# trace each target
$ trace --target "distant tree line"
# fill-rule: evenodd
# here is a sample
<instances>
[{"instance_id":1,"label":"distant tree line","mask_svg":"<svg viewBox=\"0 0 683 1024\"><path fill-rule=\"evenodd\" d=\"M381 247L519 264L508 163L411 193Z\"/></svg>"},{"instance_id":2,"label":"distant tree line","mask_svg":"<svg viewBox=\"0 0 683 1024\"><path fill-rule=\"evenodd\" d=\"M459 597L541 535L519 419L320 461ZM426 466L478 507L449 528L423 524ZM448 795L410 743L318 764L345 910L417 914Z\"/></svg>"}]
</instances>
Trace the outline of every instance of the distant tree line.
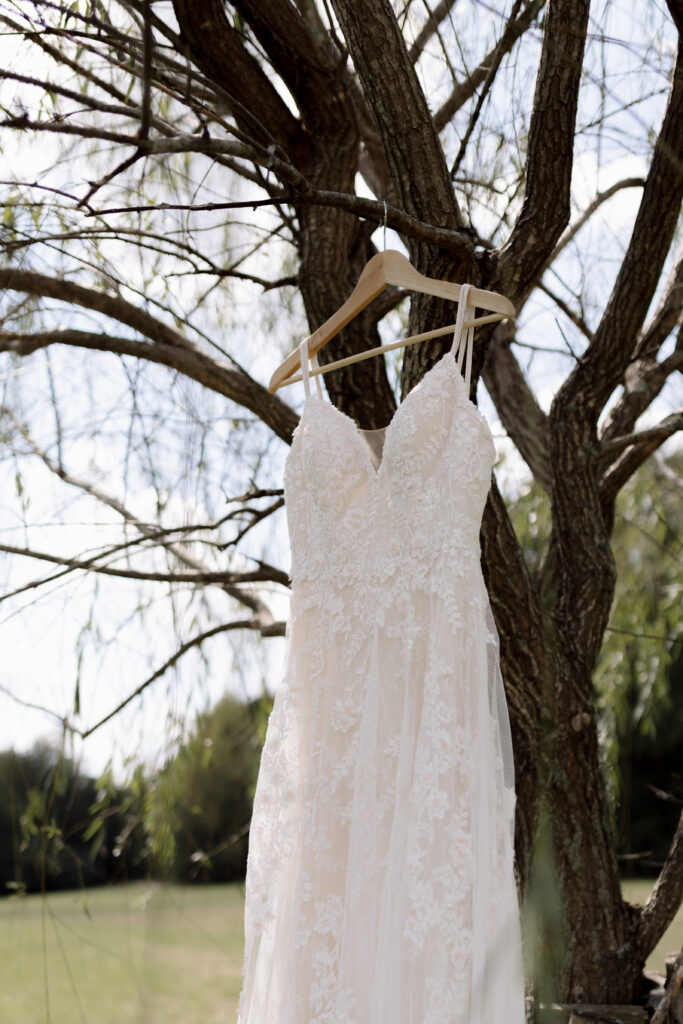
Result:
<instances>
[{"instance_id":1,"label":"distant tree line","mask_svg":"<svg viewBox=\"0 0 683 1024\"><path fill-rule=\"evenodd\" d=\"M244 878L252 802L267 717L272 704L270 697L246 703L226 696L209 712L198 717L191 733L158 773L146 773L140 766L125 784L117 783L109 769L98 779L84 775L62 748L42 740L25 754L10 750L0 753L0 890L3 894L73 888L150 877L179 881L229 881Z\"/></svg>"},{"instance_id":2,"label":"distant tree line","mask_svg":"<svg viewBox=\"0 0 683 1024\"><path fill-rule=\"evenodd\" d=\"M139 766L126 784L118 784L108 769L98 780L81 773L76 763L57 746L41 741L28 753L0 752L0 890L2 894L75 888L151 877L180 882L223 882L244 878L251 808L270 702L268 697L247 704L226 696L209 712L199 716L189 736L158 773L147 773ZM647 696L638 690L632 636L624 639L628 658L623 694L612 694L604 731L612 718L617 718L615 764L610 770L615 776L615 838L625 873L651 874L664 857L683 799L683 651L680 647L659 687L658 706L643 716L642 706Z\"/></svg>"}]
</instances>

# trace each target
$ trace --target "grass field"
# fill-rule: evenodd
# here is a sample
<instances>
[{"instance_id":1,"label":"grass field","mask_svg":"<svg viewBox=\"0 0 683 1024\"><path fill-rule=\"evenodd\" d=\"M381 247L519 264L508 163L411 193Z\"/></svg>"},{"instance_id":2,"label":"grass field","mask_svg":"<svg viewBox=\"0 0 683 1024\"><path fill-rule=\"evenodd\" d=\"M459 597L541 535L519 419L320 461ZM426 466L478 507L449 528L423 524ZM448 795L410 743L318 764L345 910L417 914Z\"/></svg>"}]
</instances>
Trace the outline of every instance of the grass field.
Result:
<instances>
[{"instance_id":1,"label":"grass field","mask_svg":"<svg viewBox=\"0 0 683 1024\"><path fill-rule=\"evenodd\" d=\"M54 894L45 899L35 896L0 900L0 1023L5 1024L161 1024L232 1024L236 1019L243 940L243 886L175 887L141 883L113 888Z\"/></svg>"},{"instance_id":2,"label":"grass field","mask_svg":"<svg viewBox=\"0 0 683 1024\"><path fill-rule=\"evenodd\" d=\"M179 887L140 883L116 888L54 894L45 899L38 896L0 899L0 1023L5 1024L217 1024L235 1023L243 940L243 886ZM650 959L649 966L662 971L666 953L679 950L683 944L683 911L679 911L676 921ZM624 887L627 899L642 903L651 888L647 882L627 882Z\"/></svg>"}]
</instances>

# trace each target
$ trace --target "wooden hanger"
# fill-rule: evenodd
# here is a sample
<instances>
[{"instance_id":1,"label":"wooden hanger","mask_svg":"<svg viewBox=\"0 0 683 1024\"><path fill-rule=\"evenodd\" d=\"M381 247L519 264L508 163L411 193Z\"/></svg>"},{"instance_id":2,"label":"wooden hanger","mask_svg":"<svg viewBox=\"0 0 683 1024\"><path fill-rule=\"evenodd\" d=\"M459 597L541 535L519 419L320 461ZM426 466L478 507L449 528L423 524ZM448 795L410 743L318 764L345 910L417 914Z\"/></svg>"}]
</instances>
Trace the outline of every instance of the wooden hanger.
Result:
<instances>
[{"instance_id":1,"label":"wooden hanger","mask_svg":"<svg viewBox=\"0 0 683 1024\"><path fill-rule=\"evenodd\" d=\"M391 285L459 302L461 285L428 277L419 273L399 251L385 250L372 257L365 266L353 291L338 311L308 338L309 358L316 353L379 295L387 286ZM497 293L472 287L469 292L468 305L491 311L488 315L464 322L463 329L516 316L516 310L507 298ZM351 364L396 348L452 333L455 328L453 324L364 351L311 370L312 375L325 373L342 366ZM278 388L301 379L299 349L297 348L280 364L271 377L268 390L273 394Z\"/></svg>"}]
</instances>

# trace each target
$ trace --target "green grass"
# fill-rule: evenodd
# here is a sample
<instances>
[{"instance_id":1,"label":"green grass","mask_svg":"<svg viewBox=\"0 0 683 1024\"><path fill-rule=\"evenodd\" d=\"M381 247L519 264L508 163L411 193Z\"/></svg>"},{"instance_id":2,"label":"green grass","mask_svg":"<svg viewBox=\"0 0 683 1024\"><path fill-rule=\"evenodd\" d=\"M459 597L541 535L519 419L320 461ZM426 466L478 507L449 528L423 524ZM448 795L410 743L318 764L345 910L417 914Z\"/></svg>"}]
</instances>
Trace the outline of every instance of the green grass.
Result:
<instances>
[{"instance_id":1,"label":"green grass","mask_svg":"<svg viewBox=\"0 0 683 1024\"><path fill-rule=\"evenodd\" d=\"M219 1024L236 1022L243 941L243 886L181 887L141 883L100 890L0 899L0 1023L7 1024ZM683 945L683 909L647 963L650 968L663 972L666 953L679 951ZM636 904L646 899L652 884L646 881L625 881L625 897Z\"/></svg>"},{"instance_id":2,"label":"green grass","mask_svg":"<svg viewBox=\"0 0 683 1024\"><path fill-rule=\"evenodd\" d=\"M0 900L0 1021L4 1024L128 1024L133 1021L142 1024L215 1024L236 1021L243 941L243 886L181 887L139 884L103 889Z\"/></svg>"}]
</instances>

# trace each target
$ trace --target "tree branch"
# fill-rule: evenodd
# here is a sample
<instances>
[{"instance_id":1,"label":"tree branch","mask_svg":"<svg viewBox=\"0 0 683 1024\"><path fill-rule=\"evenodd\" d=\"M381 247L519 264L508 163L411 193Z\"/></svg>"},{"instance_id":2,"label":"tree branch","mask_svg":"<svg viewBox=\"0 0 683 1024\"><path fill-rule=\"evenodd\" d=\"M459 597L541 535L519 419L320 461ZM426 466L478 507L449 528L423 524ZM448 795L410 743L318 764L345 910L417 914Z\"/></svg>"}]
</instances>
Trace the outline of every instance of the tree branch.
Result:
<instances>
[{"instance_id":1,"label":"tree branch","mask_svg":"<svg viewBox=\"0 0 683 1024\"><path fill-rule=\"evenodd\" d=\"M683 900L683 813L682 811L669 853L650 895L641 910L636 931L636 943L642 957L643 962L659 941L674 918Z\"/></svg>"},{"instance_id":2,"label":"tree branch","mask_svg":"<svg viewBox=\"0 0 683 1024\"><path fill-rule=\"evenodd\" d=\"M683 4L682 0L665 0L673 21L679 33L679 36L683 36Z\"/></svg>"},{"instance_id":3,"label":"tree branch","mask_svg":"<svg viewBox=\"0 0 683 1024\"><path fill-rule=\"evenodd\" d=\"M683 429L683 410L679 410L665 418L660 424L654 427L630 434L615 437L601 444L598 458L622 451L626 447L635 446L655 440L662 442L678 430Z\"/></svg>"},{"instance_id":4,"label":"tree branch","mask_svg":"<svg viewBox=\"0 0 683 1024\"><path fill-rule=\"evenodd\" d=\"M579 407L586 424L594 425L612 392L621 381L636 347L638 336L661 275L678 222L683 193L683 44L680 42L669 100L650 166L630 242L602 319L587 350L558 393L555 403L559 416L569 407L577 414Z\"/></svg>"},{"instance_id":5,"label":"tree branch","mask_svg":"<svg viewBox=\"0 0 683 1024\"><path fill-rule=\"evenodd\" d=\"M548 450L547 417L539 405L520 368L519 364L510 347L514 340L514 324L506 323L496 328L486 349L482 374L485 385L503 425L529 467L534 477L545 489L549 488L551 477Z\"/></svg>"},{"instance_id":6,"label":"tree branch","mask_svg":"<svg viewBox=\"0 0 683 1024\"><path fill-rule=\"evenodd\" d=\"M513 33L512 40L505 40L505 31L501 43L494 50L491 56L491 61L475 104L470 116L468 125L461 139L458 151L451 168L451 179L455 178L463 160L471 137L484 105L486 98L494 83L499 67L508 48L505 44L509 41L511 45L516 37ZM507 27L515 24L523 0L515 0ZM532 3L530 7L540 7L540 2L536 4Z\"/></svg>"},{"instance_id":7,"label":"tree branch","mask_svg":"<svg viewBox=\"0 0 683 1024\"><path fill-rule=\"evenodd\" d=\"M415 63L419 60L426 46L432 38L437 32L442 22L448 15L457 0L440 0L435 9L429 11L428 16L419 32L417 37L411 46L409 52L410 59Z\"/></svg>"},{"instance_id":8,"label":"tree branch","mask_svg":"<svg viewBox=\"0 0 683 1024\"><path fill-rule=\"evenodd\" d=\"M555 292L544 283L539 281L538 288L548 296L590 342L593 338L593 333L588 326L582 317L565 302L560 295Z\"/></svg>"},{"instance_id":9,"label":"tree branch","mask_svg":"<svg viewBox=\"0 0 683 1024\"><path fill-rule=\"evenodd\" d=\"M159 532L158 526L153 526L142 521L117 499L107 494L90 482L67 472L65 468L50 458L47 453L26 436L25 431L21 431L25 441L32 451L45 465L49 470L66 483L90 495L119 514L126 522L132 525L146 538L154 538ZM272 614L261 598L240 588L226 583L221 586L226 594L260 616L263 621L273 620ZM173 541L164 545L180 562L197 571L205 571L205 566L180 543ZM21 429L19 424L14 420L17 429ZM14 414L9 413L12 419Z\"/></svg>"},{"instance_id":10,"label":"tree branch","mask_svg":"<svg viewBox=\"0 0 683 1024\"><path fill-rule=\"evenodd\" d=\"M59 721L62 726L68 726L65 717L45 706L23 699L14 693L2 683L0 683L0 691L11 700L22 707L33 710L39 711Z\"/></svg>"},{"instance_id":11,"label":"tree branch","mask_svg":"<svg viewBox=\"0 0 683 1024\"><path fill-rule=\"evenodd\" d=\"M234 102L233 114L240 125L266 147L278 142L286 153L293 154L301 140L301 126L281 97L254 57L247 52L242 35L235 29L226 16L225 5L219 0L174 0L173 6L187 54L209 79L219 84Z\"/></svg>"},{"instance_id":12,"label":"tree branch","mask_svg":"<svg viewBox=\"0 0 683 1024\"><path fill-rule=\"evenodd\" d=\"M339 151L339 142L343 136L346 140L345 147L351 149L358 145L354 141L359 129L365 146L360 157L359 168L377 196L392 201L391 183L385 155L364 96L346 65L347 52L341 54L332 41L313 4L306 8L306 18L292 3L281 0L234 0L233 5L247 21L267 54L274 68L286 84L302 113L304 135L325 141ZM298 153L296 162L303 170L302 155Z\"/></svg>"},{"instance_id":13,"label":"tree branch","mask_svg":"<svg viewBox=\"0 0 683 1024\"><path fill-rule=\"evenodd\" d=\"M671 1019L668 1012L672 1009L672 1004L676 998L683 984L683 949L679 954L674 963L669 979L666 984L665 993L663 997L657 1006L656 1010L650 1021L650 1024L664 1024ZM683 12L680 17L681 27L679 31L683 32Z\"/></svg>"},{"instance_id":14,"label":"tree branch","mask_svg":"<svg viewBox=\"0 0 683 1024\"><path fill-rule=\"evenodd\" d=\"M476 271L473 242L470 233L460 230L463 220L455 198L440 141L432 123L427 104L390 0L366 0L360 19L356 0L331 0L347 43L366 101L371 108L387 161L399 208L421 222L438 226L438 230L451 237L455 244L446 245L436 239L418 238L416 234L403 232L413 265L424 274L449 280L472 280ZM443 316L444 302L419 293L411 301L409 327L410 333L417 333ZM434 357L434 351L418 351L417 346L407 351L401 368L401 385L404 393L414 385Z\"/></svg>"},{"instance_id":15,"label":"tree branch","mask_svg":"<svg viewBox=\"0 0 683 1024\"><path fill-rule=\"evenodd\" d=\"M645 183L645 179L637 177L630 177L617 182L602 192L599 192L588 206L569 227L560 239L557 245L547 258L540 272L543 273L548 267L552 265L561 253L571 242L599 208L607 201L622 190L632 188L642 188Z\"/></svg>"},{"instance_id":16,"label":"tree branch","mask_svg":"<svg viewBox=\"0 0 683 1024\"><path fill-rule=\"evenodd\" d=\"M670 375L678 370L683 370L683 344L661 363L648 359L638 360L627 369L626 373L623 393L611 412L602 433L602 439L605 441L621 434L630 432L640 416L660 392Z\"/></svg>"},{"instance_id":17,"label":"tree branch","mask_svg":"<svg viewBox=\"0 0 683 1024\"><path fill-rule=\"evenodd\" d=\"M589 0L549 0L529 134L525 195L521 213L501 253L501 274L505 292L517 306L532 286L570 217L570 193L576 114L589 12Z\"/></svg>"},{"instance_id":18,"label":"tree branch","mask_svg":"<svg viewBox=\"0 0 683 1024\"><path fill-rule=\"evenodd\" d=\"M655 356L663 343L677 325L683 327L683 246L682 246L662 292L659 304L654 315L643 331L642 336L635 350L635 359L645 359Z\"/></svg>"},{"instance_id":19,"label":"tree branch","mask_svg":"<svg viewBox=\"0 0 683 1024\"><path fill-rule=\"evenodd\" d=\"M344 80L345 56L342 60L330 43L327 33L316 36L311 31L300 11L287 0L232 0L232 5L248 22L276 71L287 85L301 111L307 131L316 131L319 126L316 122L323 121L328 117L345 122L350 119L349 102Z\"/></svg>"},{"instance_id":20,"label":"tree branch","mask_svg":"<svg viewBox=\"0 0 683 1024\"><path fill-rule=\"evenodd\" d=\"M547 0L531 0L517 17L509 18L499 40L487 53L476 68L457 86L435 114L433 120L437 132L441 132L451 120L455 114L475 93L479 87L489 76L492 66L498 67L503 57L511 51L517 41L530 26ZM411 57L414 61L413 52L418 41L410 51ZM437 10L445 6L442 2ZM417 39L424 33L424 28ZM425 27L430 24L429 19Z\"/></svg>"},{"instance_id":21,"label":"tree branch","mask_svg":"<svg viewBox=\"0 0 683 1024\"><path fill-rule=\"evenodd\" d=\"M460 140L458 151L451 167L450 173L452 180L456 177L482 110L488 94L494 83L496 75L505 52L500 45L494 49L488 69L476 102L470 115L467 127ZM513 0L513 4L508 25L513 22L518 15L523 0Z\"/></svg>"},{"instance_id":22,"label":"tree branch","mask_svg":"<svg viewBox=\"0 0 683 1024\"><path fill-rule=\"evenodd\" d=\"M354 0L332 0L366 98L371 107L381 138L400 206L415 218L456 231L462 226L463 221L454 198L443 153L420 85L389 0L365 0L361 19Z\"/></svg>"},{"instance_id":23,"label":"tree branch","mask_svg":"<svg viewBox=\"0 0 683 1024\"><path fill-rule=\"evenodd\" d=\"M636 346L634 361L626 368L623 392L609 414L601 433L603 441L631 432L640 416L659 393L670 374L683 368L683 256L683 252L675 262L662 293L658 307L650 322L646 325ZM675 351L659 364L655 358L661 346L674 329L679 322L679 332Z\"/></svg>"},{"instance_id":24,"label":"tree branch","mask_svg":"<svg viewBox=\"0 0 683 1024\"><path fill-rule=\"evenodd\" d=\"M52 298L101 313L133 329L152 341L176 348L192 351L195 347L178 330L165 324L148 313L119 296L110 294L99 289L84 286L72 281L12 267L0 267L0 289L18 291L44 298Z\"/></svg>"},{"instance_id":25,"label":"tree branch","mask_svg":"<svg viewBox=\"0 0 683 1024\"><path fill-rule=\"evenodd\" d=\"M80 730L67 723L67 727L83 739L87 738L118 714L149 687L154 682L163 675L180 660L183 655L193 648L198 646L208 639L223 632L239 629L246 629L257 630L264 636L284 635L284 623L276 623L270 622L263 624L257 615L252 618L231 622L214 627L196 636L182 645L167 661L106 715L86 730Z\"/></svg>"},{"instance_id":26,"label":"tree branch","mask_svg":"<svg viewBox=\"0 0 683 1024\"><path fill-rule=\"evenodd\" d=\"M99 97L89 96L50 80L27 75L3 68L3 78L36 87L50 93L76 102L82 107L87 107L101 114L105 113L120 117L126 117L132 119L140 119L142 113L141 108L132 102L115 104L108 103ZM160 127L164 122L155 122L155 127Z\"/></svg>"},{"instance_id":27,"label":"tree branch","mask_svg":"<svg viewBox=\"0 0 683 1024\"><path fill-rule=\"evenodd\" d=\"M627 448L602 474L600 481L600 497L604 508L609 508L622 486L645 461L654 452L672 435L683 428L683 410L669 416L656 427L633 434L615 438L606 444L599 453L599 457L614 450Z\"/></svg>"},{"instance_id":28,"label":"tree branch","mask_svg":"<svg viewBox=\"0 0 683 1024\"><path fill-rule=\"evenodd\" d=\"M433 226L412 216L401 209L387 205L386 210L382 202L350 194L316 189L294 169L286 169L270 161L277 173L292 179L301 191L267 199L220 203L186 204L161 203L107 208L91 211L88 216L102 216L115 214L159 210L186 210L196 212L213 212L232 209L255 209L260 207L281 205L333 207L354 214L378 225L386 220L387 226L411 239L431 243L451 252L473 252L473 242L469 234ZM211 153L211 143L203 140L175 140L171 143L162 142L160 151L171 152L191 151Z\"/></svg>"},{"instance_id":29,"label":"tree branch","mask_svg":"<svg viewBox=\"0 0 683 1024\"><path fill-rule=\"evenodd\" d=\"M132 569L121 569L97 564L101 554L85 560L54 555L28 548L20 548L0 543L0 551L60 565L75 569L79 569L120 578L145 581L202 584L239 584L259 582L274 582L289 588L289 578L287 574L265 563L261 569L250 572L199 571L191 573L181 573L145 572Z\"/></svg>"},{"instance_id":30,"label":"tree branch","mask_svg":"<svg viewBox=\"0 0 683 1024\"><path fill-rule=\"evenodd\" d=\"M483 570L500 641L500 658L509 710L515 759L515 782L518 802L515 826L516 838L516 860L521 878L528 879L533 851L538 793L539 741L544 697L540 683L546 674L541 607L496 481L493 477L484 512L481 535Z\"/></svg>"},{"instance_id":31,"label":"tree branch","mask_svg":"<svg viewBox=\"0 0 683 1024\"><path fill-rule=\"evenodd\" d=\"M38 332L30 334L0 333L0 351L11 351L24 356L53 344L64 344L76 347L131 356L175 369L254 413L283 440L290 443L298 418L295 412L279 398L241 371L236 371L194 347L183 349L163 343L153 344L107 334L64 329Z\"/></svg>"}]
</instances>

